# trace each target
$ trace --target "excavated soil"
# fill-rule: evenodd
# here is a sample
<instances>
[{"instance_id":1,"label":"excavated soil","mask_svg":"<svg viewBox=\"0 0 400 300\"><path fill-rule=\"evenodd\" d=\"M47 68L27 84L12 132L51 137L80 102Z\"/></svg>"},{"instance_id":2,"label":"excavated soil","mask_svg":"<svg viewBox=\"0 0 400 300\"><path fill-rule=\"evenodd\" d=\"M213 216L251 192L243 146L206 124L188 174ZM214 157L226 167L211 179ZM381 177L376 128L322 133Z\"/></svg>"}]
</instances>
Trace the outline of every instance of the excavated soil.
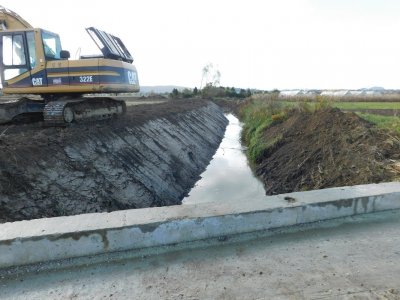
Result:
<instances>
[{"instance_id":1,"label":"excavated soil","mask_svg":"<svg viewBox=\"0 0 400 300\"><path fill-rule=\"evenodd\" d=\"M0 126L0 222L69 215L94 212L108 212L116 210L179 204L182 199L199 178L215 152L223 136L227 122L222 109L208 101L187 99L155 104L128 106L127 113L119 118L63 127L46 127L41 122L26 124Z\"/></svg>"},{"instance_id":2,"label":"excavated soil","mask_svg":"<svg viewBox=\"0 0 400 300\"><path fill-rule=\"evenodd\" d=\"M263 157L255 168L256 174L264 181L267 195L332 187L392 181L399 178L400 170L400 143L398 138L388 133L377 129L371 124L361 119L353 113L345 113L337 109L328 109L313 113L297 112L292 112L288 119L267 129L264 136L265 142L280 136L279 142L265 152Z\"/></svg>"}]
</instances>

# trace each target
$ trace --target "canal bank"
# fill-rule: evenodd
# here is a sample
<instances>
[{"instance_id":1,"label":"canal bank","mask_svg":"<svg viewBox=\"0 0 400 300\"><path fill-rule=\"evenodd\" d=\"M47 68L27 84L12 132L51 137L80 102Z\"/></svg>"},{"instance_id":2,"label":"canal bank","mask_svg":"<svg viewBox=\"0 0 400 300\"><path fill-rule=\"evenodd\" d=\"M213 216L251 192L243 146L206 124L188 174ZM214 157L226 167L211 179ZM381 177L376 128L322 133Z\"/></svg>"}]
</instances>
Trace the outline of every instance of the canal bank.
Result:
<instances>
[{"instance_id":1,"label":"canal bank","mask_svg":"<svg viewBox=\"0 0 400 300\"><path fill-rule=\"evenodd\" d=\"M211 102L199 99L185 99L156 104L129 106L125 115L118 118L95 123L74 124L68 127L45 127L39 123L0 126L3 133L0 143L0 223L41 218L62 216L159 206L177 205L193 186L210 161L219 145L228 122L224 116L222 109Z\"/></svg>"}]
</instances>

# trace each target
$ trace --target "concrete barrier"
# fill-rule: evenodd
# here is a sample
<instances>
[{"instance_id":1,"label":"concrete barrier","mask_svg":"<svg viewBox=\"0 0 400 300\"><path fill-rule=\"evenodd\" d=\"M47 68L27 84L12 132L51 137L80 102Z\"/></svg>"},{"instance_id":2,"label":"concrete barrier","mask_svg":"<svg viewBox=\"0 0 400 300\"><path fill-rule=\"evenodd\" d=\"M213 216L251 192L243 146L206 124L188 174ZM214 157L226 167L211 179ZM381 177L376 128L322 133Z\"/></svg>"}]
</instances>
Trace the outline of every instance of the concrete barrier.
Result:
<instances>
[{"instance_id":1,"label":"concrete barrier","mask_svg":"<svg viewBox=\"0 0 400 300\"><path fill-rule=\"evenodd\" d=\"M77 257L83 257L113 252L176 244L277 228L361 214L393 209L400 209L400 182L363 185L293 193L267 197L261 201L252 201L248 199L239 202L221 203L206 203L195 205L187 205L119 211L110 213L101 213L43 219L0 224L0 268L4 268ZM287 205L278 204L281 199L288 199Z\"/></svg>"}]
</instances>

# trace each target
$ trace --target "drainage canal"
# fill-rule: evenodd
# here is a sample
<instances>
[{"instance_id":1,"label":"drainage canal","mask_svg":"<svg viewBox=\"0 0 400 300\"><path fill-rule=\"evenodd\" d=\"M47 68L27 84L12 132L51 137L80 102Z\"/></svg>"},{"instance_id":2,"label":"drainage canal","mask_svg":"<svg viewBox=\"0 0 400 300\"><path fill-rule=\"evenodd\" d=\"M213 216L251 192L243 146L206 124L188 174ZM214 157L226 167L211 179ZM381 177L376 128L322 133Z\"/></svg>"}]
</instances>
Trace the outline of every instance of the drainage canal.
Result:
<instances>
[{"instance_id":1,"label":"drainage canal","mask_svg":"<svg viewBox=\"0 0 400 300\"><path fill-rule=\"evenodd\" d=\"M240 134L242 129L242 125L234 115L230 114L226 116L229 121L224 137L216 153L205 171L201 174L201 178L192 189L187 197L183 199L182 204L192 204L206 202L248 201L251 200L266 199L265 191L261 182L253 174L250 168L242 145L240 141Z\"/></svg>"}]
</instances>

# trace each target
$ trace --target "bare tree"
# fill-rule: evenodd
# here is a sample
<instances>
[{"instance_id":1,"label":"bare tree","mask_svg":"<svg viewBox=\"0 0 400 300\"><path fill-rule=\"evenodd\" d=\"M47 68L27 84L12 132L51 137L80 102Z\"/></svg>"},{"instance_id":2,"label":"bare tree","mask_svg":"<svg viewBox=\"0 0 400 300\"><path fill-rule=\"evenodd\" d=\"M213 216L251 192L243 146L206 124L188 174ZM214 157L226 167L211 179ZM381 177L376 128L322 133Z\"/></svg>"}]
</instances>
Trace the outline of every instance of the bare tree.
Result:
<instances>
[{"instance_id":1,"label":"bare tree","mask_svg":"<svg viewBox=\"0 0 400 300\"><path fill-rule=\"evenodd\" d=\"M220 80L221 74L219 70L215 70L215 72L213 76L213 84L214 86L218 86L220 84Z\"/></svg>"},{"instance_id":2,"label":"bare tree","mask_svg":"<svg viewBox=\"0 0 400 300\"><path fill-rule=\"evenodd\" d=\"M219 70L215 68L213 64L212 63L208 63L207 65L203 67L202 72L202 77L200 86L200 90L205 82L206 87L208 85L218 86L220 83L221 74ZM209 79L212 78L212 80Z\"/></svg>"},{"instance_id":3,"label":"bare tree","mask_svg":"<svg viewBox=\"0 0 400 300\"><path fill-rule=\"evenodd\" d=\"M212 63L211 63L207 64L207 65L203 67L202 72L202 77L200 87L201 90L203 83L204 79L206 84L207 84L208 80L209 73L211 68L213 67Z\"/></svg>"}]
</instances>

